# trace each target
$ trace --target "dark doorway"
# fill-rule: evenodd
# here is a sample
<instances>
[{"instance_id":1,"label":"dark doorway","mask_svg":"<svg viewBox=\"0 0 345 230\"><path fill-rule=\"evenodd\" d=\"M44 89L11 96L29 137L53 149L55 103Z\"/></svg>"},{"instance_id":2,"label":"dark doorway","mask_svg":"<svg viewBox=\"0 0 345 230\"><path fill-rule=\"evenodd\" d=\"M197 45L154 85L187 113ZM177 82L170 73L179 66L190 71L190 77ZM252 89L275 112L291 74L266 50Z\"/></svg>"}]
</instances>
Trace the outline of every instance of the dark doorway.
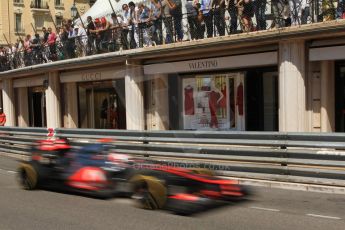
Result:
<instances>
[{"instance_id":1,"label":"dark doorway","mask_svg":"<svg viewBox=\"0 0 345 230\"><path fill-rule=\"evenodd\" d=\"M246 131L262 131L264 122L263 121L263 84L262 73L255 71L248 71L245 77L245 83L246 87L245 91L246 97Z\"/></svg>"},{"instance_id":2,"label":"dark doorway","mask_svg":"<svg viewBox=\"0 0 345 230\"><path fill-rule=\"evenodd\" d=\"M245 82L246 88L245 92L246 100L246 131L278 131L278 76L277 72L273 71L255 70L251 70L253 71L248 71L245 77Z\"/></svg>"},{"instance_id":3,"label":"dark doorway","mask_svg":"<svg viewBox=\"0 0 345 230\"><path fill-rule=\"evenodd\" d=\"M46 106L45 95L45 91L43 88L39 87L31 88L29 90L29 103L30 109L29 113L30 125L32 127L46 127L47 123L46 122Z\"/></svg>"},{"instance_id":4,"label":"dark doorway","mask_svg":"<svg viewBox=\"0 0 345 230\"><path fill-rule=\"evenodd\" d=\"M345 63L340 63L336 65L335 88L335 131L338 132L345 132Z\"/></svg>"}]
</instances>

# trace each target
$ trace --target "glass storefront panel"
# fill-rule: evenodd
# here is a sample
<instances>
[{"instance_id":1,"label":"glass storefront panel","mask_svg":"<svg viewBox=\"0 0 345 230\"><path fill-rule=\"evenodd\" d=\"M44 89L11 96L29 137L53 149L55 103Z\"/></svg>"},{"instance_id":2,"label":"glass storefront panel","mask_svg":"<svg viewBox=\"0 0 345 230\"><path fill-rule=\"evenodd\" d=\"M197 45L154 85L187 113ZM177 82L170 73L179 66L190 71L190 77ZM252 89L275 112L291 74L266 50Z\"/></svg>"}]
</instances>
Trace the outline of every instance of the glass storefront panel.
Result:
<instances>
[{"instance_id":1,"label":"glass storefront panel","mask_svg":"<svg viewBox=\"0 0 345 230\"><path fill-rule=\"evenodd\" d=\"M235 81L236 75L230 74L217 74L213 75L199 75L192 77L182 79L182 85L183 117L183 129L190 130L228 130L236 128L235 103Z\"/></svg>"},{"instance_id":2,"label":"glass storefront panel","mask_svg":"<svg viewBox=\"0 0 345 230\"><path fill-rule=\"evenodd\" d=\"M181 106L180 108L182 121L179 128L186 130L232 130L265 131L278 131L278 75L276 71L272 71L270 67L265 69L255 69L244 72L202 74L182 77L182 87L180 92L181 98Z\"/></svg>"},{"instance_id":3,"label":"glass storefront panel","mask_svg":"<svg viewBox=\"0 0 345 230\"><path fill-rule=\"evenodd\" d=\"M345 132L345 64L343 63L339 63L341 64L337 65L335 80L336 84L335 85L335 124L336 132Z\"/></svg>"},{"instance_id":4,"label":"glass storefront panel","mask_svg":"<svg viewBox=\"0 0 345 230\"><path fill-rule=\"evenodd\" d=\"M125 95L124 88L124 80L118 80L114 81L94 82L78 83L79 123L80 121L79 127L84 128L111 129L126 129Z\"/></svg>"}]
</instances>

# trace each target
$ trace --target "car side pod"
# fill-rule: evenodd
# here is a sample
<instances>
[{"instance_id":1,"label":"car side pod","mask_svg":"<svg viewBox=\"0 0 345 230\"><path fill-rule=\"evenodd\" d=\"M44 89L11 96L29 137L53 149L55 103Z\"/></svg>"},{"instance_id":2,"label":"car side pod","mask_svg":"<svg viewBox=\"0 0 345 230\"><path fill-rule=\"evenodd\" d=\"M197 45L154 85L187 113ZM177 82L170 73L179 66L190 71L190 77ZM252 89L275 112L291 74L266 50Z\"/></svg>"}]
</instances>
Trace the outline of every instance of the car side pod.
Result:
<instances>
[{"instance_id":1,"label":"car side pod","mask_svg":"<svg viewBox=\"0 0 345 230\"><path fill-rule=\"evenodd\" d=\"M132 198L136 200L137 204L140 208L153 210L158 209L162 209L165 205L167 198L167 189L160 180L155 177L138 174L133 176L130 180L131 186L132 184L132 189L133 193Z\"/></svg>"},{"instance_id":2,"label":"car side pod","mask_svg":"<svg viewBox=\"0 0 345 230\"><path fill-rule=\"evenodd\" d=\"M26 190L33 190L37 188L38 186L38 171L34 164L26 163L20 163L19 167L18 168L18 180L20 185Z\"/></svg>"}]
</instances>

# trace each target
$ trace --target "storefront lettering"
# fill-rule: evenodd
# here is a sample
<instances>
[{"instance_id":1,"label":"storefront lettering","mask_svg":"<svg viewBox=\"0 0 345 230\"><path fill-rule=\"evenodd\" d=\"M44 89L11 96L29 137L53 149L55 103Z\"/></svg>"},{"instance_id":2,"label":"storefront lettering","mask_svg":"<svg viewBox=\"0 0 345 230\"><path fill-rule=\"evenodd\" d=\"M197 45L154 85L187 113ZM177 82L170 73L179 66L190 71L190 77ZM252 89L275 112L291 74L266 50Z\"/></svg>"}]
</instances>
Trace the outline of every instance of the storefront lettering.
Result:
<instances>
[{"instance_id":1,"label":"storefront lettering","mask_svg":"<svg viewBox=\"0 0 345 230\"><path fill-rule=\"evenodd\" d=\"M95 73L86 73L82 74L82 81L94 81L101 80L101 73L99 72Z\"/></svg>"},{"instance_id":2,"label":"storefront lettering","mask_svg":"<svg viewBox=\"0 0 345 230\"><path fill-rule=\"evenodd\" d=\"M207 69L211 68L215 68L219 65L218 64L217 60L211 60L209 61L200 61L189 63L189 66L190 70Z\"/></svg>"}]
</instances>

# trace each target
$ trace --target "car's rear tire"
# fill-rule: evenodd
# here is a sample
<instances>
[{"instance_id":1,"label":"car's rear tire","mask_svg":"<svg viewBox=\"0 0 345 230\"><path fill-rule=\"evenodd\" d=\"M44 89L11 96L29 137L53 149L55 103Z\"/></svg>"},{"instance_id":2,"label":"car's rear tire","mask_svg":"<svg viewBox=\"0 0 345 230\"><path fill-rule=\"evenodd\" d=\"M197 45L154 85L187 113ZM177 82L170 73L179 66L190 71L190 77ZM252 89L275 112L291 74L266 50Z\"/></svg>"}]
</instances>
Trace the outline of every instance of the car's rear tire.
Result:
<instances>
[{"instance_id":1,"label":"car's rear tire","mask_svg":"<svg viewBox=\"0 0 345 230\"><path fill-rule=\"evenodd\" d=\"M21 163L18 169L18 173L19 181L20 185L26 190L33 190L37 188L38 186L38 174L37 170L34 165L33 165L29 163Z\"/></svg>"},{"instance_id":2,"label":"car's rear tire","mask_svg":"<svg viewBox=\"0 0 345 230\"><path fill-rule=\"evenodd\" d=\"M133 193L132 198L137 199L137 204L140 208L153 210L158 209L162 209L166 203L167 197L167 190L165 186L157 178L150 176L139 175L135 175L130 181L132 185Z\"/></svg>"}]
</instances>

